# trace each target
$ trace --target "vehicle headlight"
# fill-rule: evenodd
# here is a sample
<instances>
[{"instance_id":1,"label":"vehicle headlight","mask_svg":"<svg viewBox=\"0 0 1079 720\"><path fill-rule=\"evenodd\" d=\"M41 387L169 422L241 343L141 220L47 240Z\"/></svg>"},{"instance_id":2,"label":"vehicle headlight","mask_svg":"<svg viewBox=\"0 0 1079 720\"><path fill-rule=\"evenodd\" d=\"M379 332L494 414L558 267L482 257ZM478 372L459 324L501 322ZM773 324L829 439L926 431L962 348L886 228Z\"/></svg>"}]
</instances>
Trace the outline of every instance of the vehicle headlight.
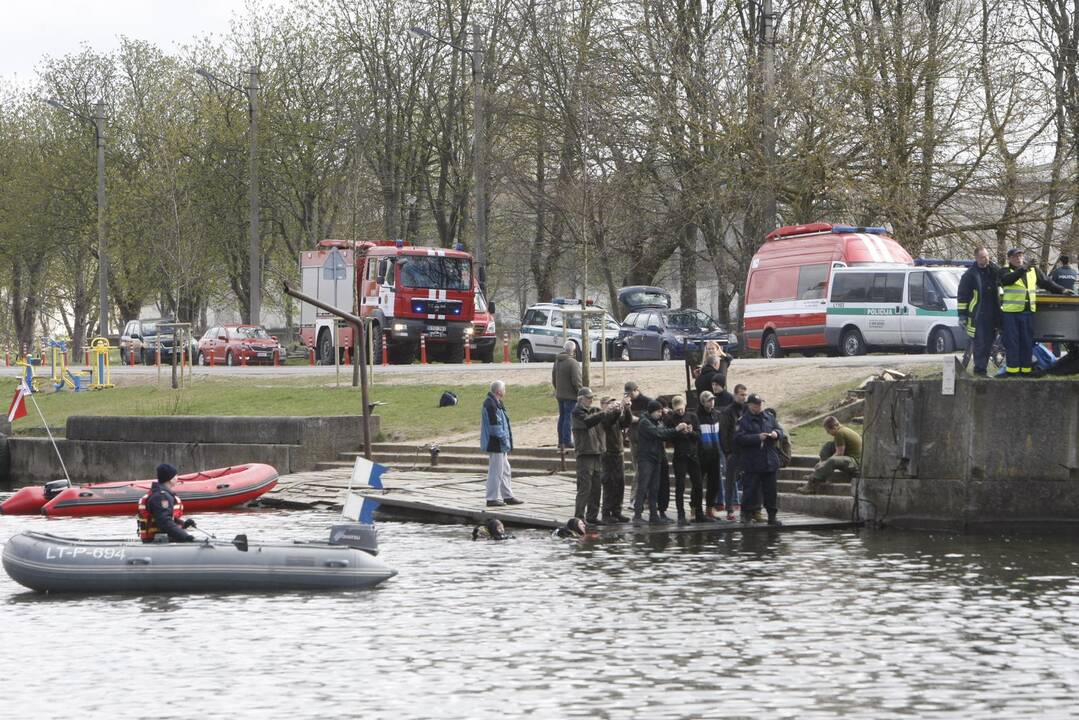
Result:
<instances>
[{"instance_id":1,"label":"vehicle headlight","mask_svg":"<svg viewBox=\"0 0 1079 720\"><path fill-rule=\"evenodd\" d=\"M404 323L395 323L393 326L393 332L399 333L403 333L407 331L407 325Z\"/></svg>"},{"instance_id":2,"label":"vehicle headlight","mask_svg":"<svg viewBox=\"0 0 1079 720\"><path fill-rule=\"evenodd\" d=\"M242 343L240 347L244 350L251 350L252 348L251 344L246 343Z\"/></svg>"},{"instance_id":3,"label":"vehicle headlight","mask_svg":"<svg viewBox=\"0 0 1079 720\"><path fill-rule=\"evenodd\" d=\"M474 335L475 333L475 329L472 325L464 329L464 331L465 335L470 337Z\"/></svg>"},{"instance_id":4,"label":"vehicle headlight","mask_svg":"<svg viewBox=\"0 0 1079 720\"><path fill-rule=\"evenodd\" d=\"M487 323L485 330L485 334L496 334L496 325L493 319Z\"/></svg>"},{"instance_id":5,"label":"vehicle headlight","mask_svg":"<svg viewBox=\"0 0 1079 720\"><path fill-rule=\"evenodd\" d=\"M683 335L676 335L675 338L679 344L685 344L686 342L686 337Z\"/></svg>"},{"instance_id":6,"label":"vehicle headlight","mask_svg":"<svg viewBox=\"0 0 1079 720\"><path fill-rule=\"evenodd\" d=\"M738 337L735 332L730 332L729 335L729 343L732 344L737 344L738 342Z\"/></svg>"}]
</instances>

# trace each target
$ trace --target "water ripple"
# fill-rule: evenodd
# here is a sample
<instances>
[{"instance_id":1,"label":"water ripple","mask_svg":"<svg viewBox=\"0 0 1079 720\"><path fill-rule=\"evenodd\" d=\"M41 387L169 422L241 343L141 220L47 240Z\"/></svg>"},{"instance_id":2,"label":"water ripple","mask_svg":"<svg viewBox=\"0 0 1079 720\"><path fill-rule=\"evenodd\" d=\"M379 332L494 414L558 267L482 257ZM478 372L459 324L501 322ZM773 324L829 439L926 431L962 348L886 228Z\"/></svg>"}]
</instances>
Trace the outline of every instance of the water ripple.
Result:
<instances>
[{"instance_id":1,"label":"water ripple","mask_svg":"<svg viewBox=\"0 0 1079 720\"><path fill-rule=\"evenodd\" d=\"M0 576L0 616L5 660L0 717L20 717L110 717L146 714L145 688L164 681L176 702L175 716L323 718L348 713L399 718L552 717L624 718L753 717L766 713L777 718L1066 717L1074 711L1079 679L1079 549L1065 540L852 532L623 536L582 544L553 540L545 533L521 530L510 543L471 542L464 527L388 523L381 528L383 558L402 573L375 591L316 595L299 593L65 598L34 595ZM264 539L319 538L332 516L315 513L263 512L202 517L222 538L241 531ZM105 537L129 534L135 524L128 518L58 520L0 518L0 540L28 526L68 535Z\"/></svg>"}]
</instances>

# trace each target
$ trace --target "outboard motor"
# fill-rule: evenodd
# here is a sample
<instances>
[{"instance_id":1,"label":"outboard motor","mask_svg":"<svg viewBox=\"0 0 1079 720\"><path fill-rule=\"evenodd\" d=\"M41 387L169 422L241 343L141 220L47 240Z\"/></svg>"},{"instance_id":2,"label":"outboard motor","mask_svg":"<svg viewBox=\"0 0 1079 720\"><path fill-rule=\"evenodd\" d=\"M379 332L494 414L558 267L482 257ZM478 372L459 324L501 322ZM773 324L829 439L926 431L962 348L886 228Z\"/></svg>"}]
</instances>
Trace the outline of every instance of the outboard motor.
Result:
<instances>
[{"instance_id":1,"label":"outboard motor","mask_svg":"<svg viewBox=\"0 0 1079 720\"><path fill-rule=\"evenodd\" d=\"M377 530L373 524L353 523L331 525L329 544L334 545L342 545L366 552L375 557L378 553Z\"/></svg>"},{"instance_id":2,"label":"outboard motor","mask_svg":"<svg viewBox=\"0 0 1079 720\"><path fill-rule=\"evenodd\" d=\"M48 482L44 484L44 490L46 502L50 501L58 495L64 490L72 486L69 480L65 478Z\"/></svg>"}]
</instances>

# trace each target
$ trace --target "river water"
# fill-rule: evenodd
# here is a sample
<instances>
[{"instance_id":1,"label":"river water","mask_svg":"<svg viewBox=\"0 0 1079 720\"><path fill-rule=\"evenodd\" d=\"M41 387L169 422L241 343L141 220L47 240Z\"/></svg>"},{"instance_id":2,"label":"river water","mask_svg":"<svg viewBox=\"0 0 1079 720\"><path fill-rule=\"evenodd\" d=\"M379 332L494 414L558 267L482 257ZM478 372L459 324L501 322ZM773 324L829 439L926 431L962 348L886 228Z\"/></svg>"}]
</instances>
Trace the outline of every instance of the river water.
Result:
<instances>
[{"instance_id":1,"label":"river water","mask_svg":"<svg viewBox=\"0 0 1079 720\"><path fill-rule=\"evenodd\" d=\"M556 540L541 531L522 531L507 543L473 542L465 526L382 523L382 558L401 573L374 591L325 594L64 597L33 595L0 573L0 718L141 717L316 718L352 716L400 718L536 717L1049 718L1079 716L1079 546L1071 538L995 538L890 532L757 532L710 536L662 535L613 537L583 544ZM309 512L263 511L200 516L200 525L225 538L244 531L253 539L322 538L334 515ZM115 537L134 533L133 518L51 520L0 516L0 541L28 527L71 536Z\"/></svg>"}]
</instances>

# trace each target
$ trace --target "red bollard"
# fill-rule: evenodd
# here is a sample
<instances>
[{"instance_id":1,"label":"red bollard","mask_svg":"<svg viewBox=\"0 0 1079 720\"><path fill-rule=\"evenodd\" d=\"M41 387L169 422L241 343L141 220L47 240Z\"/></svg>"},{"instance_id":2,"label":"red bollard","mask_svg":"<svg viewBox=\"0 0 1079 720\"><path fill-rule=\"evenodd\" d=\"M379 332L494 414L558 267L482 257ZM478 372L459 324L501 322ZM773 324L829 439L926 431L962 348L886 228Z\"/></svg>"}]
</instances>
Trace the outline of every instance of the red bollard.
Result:
<instances>
[{"instance_id":1,"label":"red bollard","mask_svg":"<svg viewBox=\"0 0 1079 720\"><path fill-rule=\"evenodd\" d=\"M421 364L428 364L426 342L426 333L421 334L420 341L420 352Z\"/></svg>"},{"instance_id":2,"label":"red bollard","mask_svg":"<svg viewBox=\"0 0 1079 720\"><path fill-rule=\"evenodd\" d=\"M280 351L276 349L273 353L273 361L274 367L280 367Z\"/></svg>"},{"instance_id":3,"label":"red bollard","mask_svg":"<svg viewBox=\"0 0 1079 720\"><path fill-rule=\"evenodd\" d=\"M160 369L161 359L161 351L159 346L155 351L155 367Z\"/></svg>"},{"instance_id":4,"label":"red bollard","mask_svg":"<svg viewBox=\"0 0 1079 720\"><path fill-rule=\"evenodd\" d=\"M208 367L213 368L215 364L215 353L211 349L209 356L209 360Z\"/></svg>"},{"instance_id":5,"label":"red bollard","mask_svg":"<svg viewBox=\"0 0 1079 720\"><path fill-rule=\"evenodd\" d=\"M5 359L6 367L10 367L11 366L10 355L10 351L6 351L8 352L5 352Z\"/></svg>"},{"instance_id":6,"label":"red bollard","mask_svg":"<svg viewBox=\"0 0 1079 720\"><path fill-rule=\"evenodd\" d=\"M464 352L465 364L471 365L471 358L470 339L466 336L464 344Z\"/></svg>"},{"instance_id":7,"label":"red bollard","mask_svg":"<svg viewBox=\"0 0 1079 720\"><path fill-rule=\"evenodd\" d=\"M510 364L510 340L508 331L504 331L503 340L503 364Z\"/></svg>"},{"instance_id":8,"label":"red bollard","mask_svg":"<svg viewBox=\"0 0 1079 720\"><path fill-rule=\"evenodd\" d=\"M388 366L389 362L388 349L388 344L386 336L383 333L382 338L382 366Z\"/></svg>"},{"instance_id":9,"label":"red bollard","mask_svg":"<svg viewBox=\"0 0 1079 720\"><path fill-rule=\"evenodd\" d=\"M311 347L309 355L309 365L314 368L315 365L315 352L313 347Z\"/></svg>"},{"instance_id":10,"label":"red bollard","mask_svg":"<svg viewBox=\"0 0 1079 720\"><path fill-rule=\"evenodd\" d=\"M134 352L133 343L129 343L129 366L134 368L135 362L135 357Z\"/></svg>"},{"instance_id":11,"label":"red bollard","mask_svg":"<svg viewBox=\"0 0 1079 720\"><path fill-rule=\"evenodd\" d=\"M247 367L247 357L245 353L241 350L240 355L240 366L243 367Z\"/></svg>"},{"instance_id":12,"label":"red bollard","mask_svg":"<svg viewBox=\"0 0 1079 720\"><path fill-rule=\"evenodd\" d=\"M351 366L352 364L351 350L351 346L346 346L345 351L346 349L345 356L345 366Z\"/></svg>"}]
</instances>

